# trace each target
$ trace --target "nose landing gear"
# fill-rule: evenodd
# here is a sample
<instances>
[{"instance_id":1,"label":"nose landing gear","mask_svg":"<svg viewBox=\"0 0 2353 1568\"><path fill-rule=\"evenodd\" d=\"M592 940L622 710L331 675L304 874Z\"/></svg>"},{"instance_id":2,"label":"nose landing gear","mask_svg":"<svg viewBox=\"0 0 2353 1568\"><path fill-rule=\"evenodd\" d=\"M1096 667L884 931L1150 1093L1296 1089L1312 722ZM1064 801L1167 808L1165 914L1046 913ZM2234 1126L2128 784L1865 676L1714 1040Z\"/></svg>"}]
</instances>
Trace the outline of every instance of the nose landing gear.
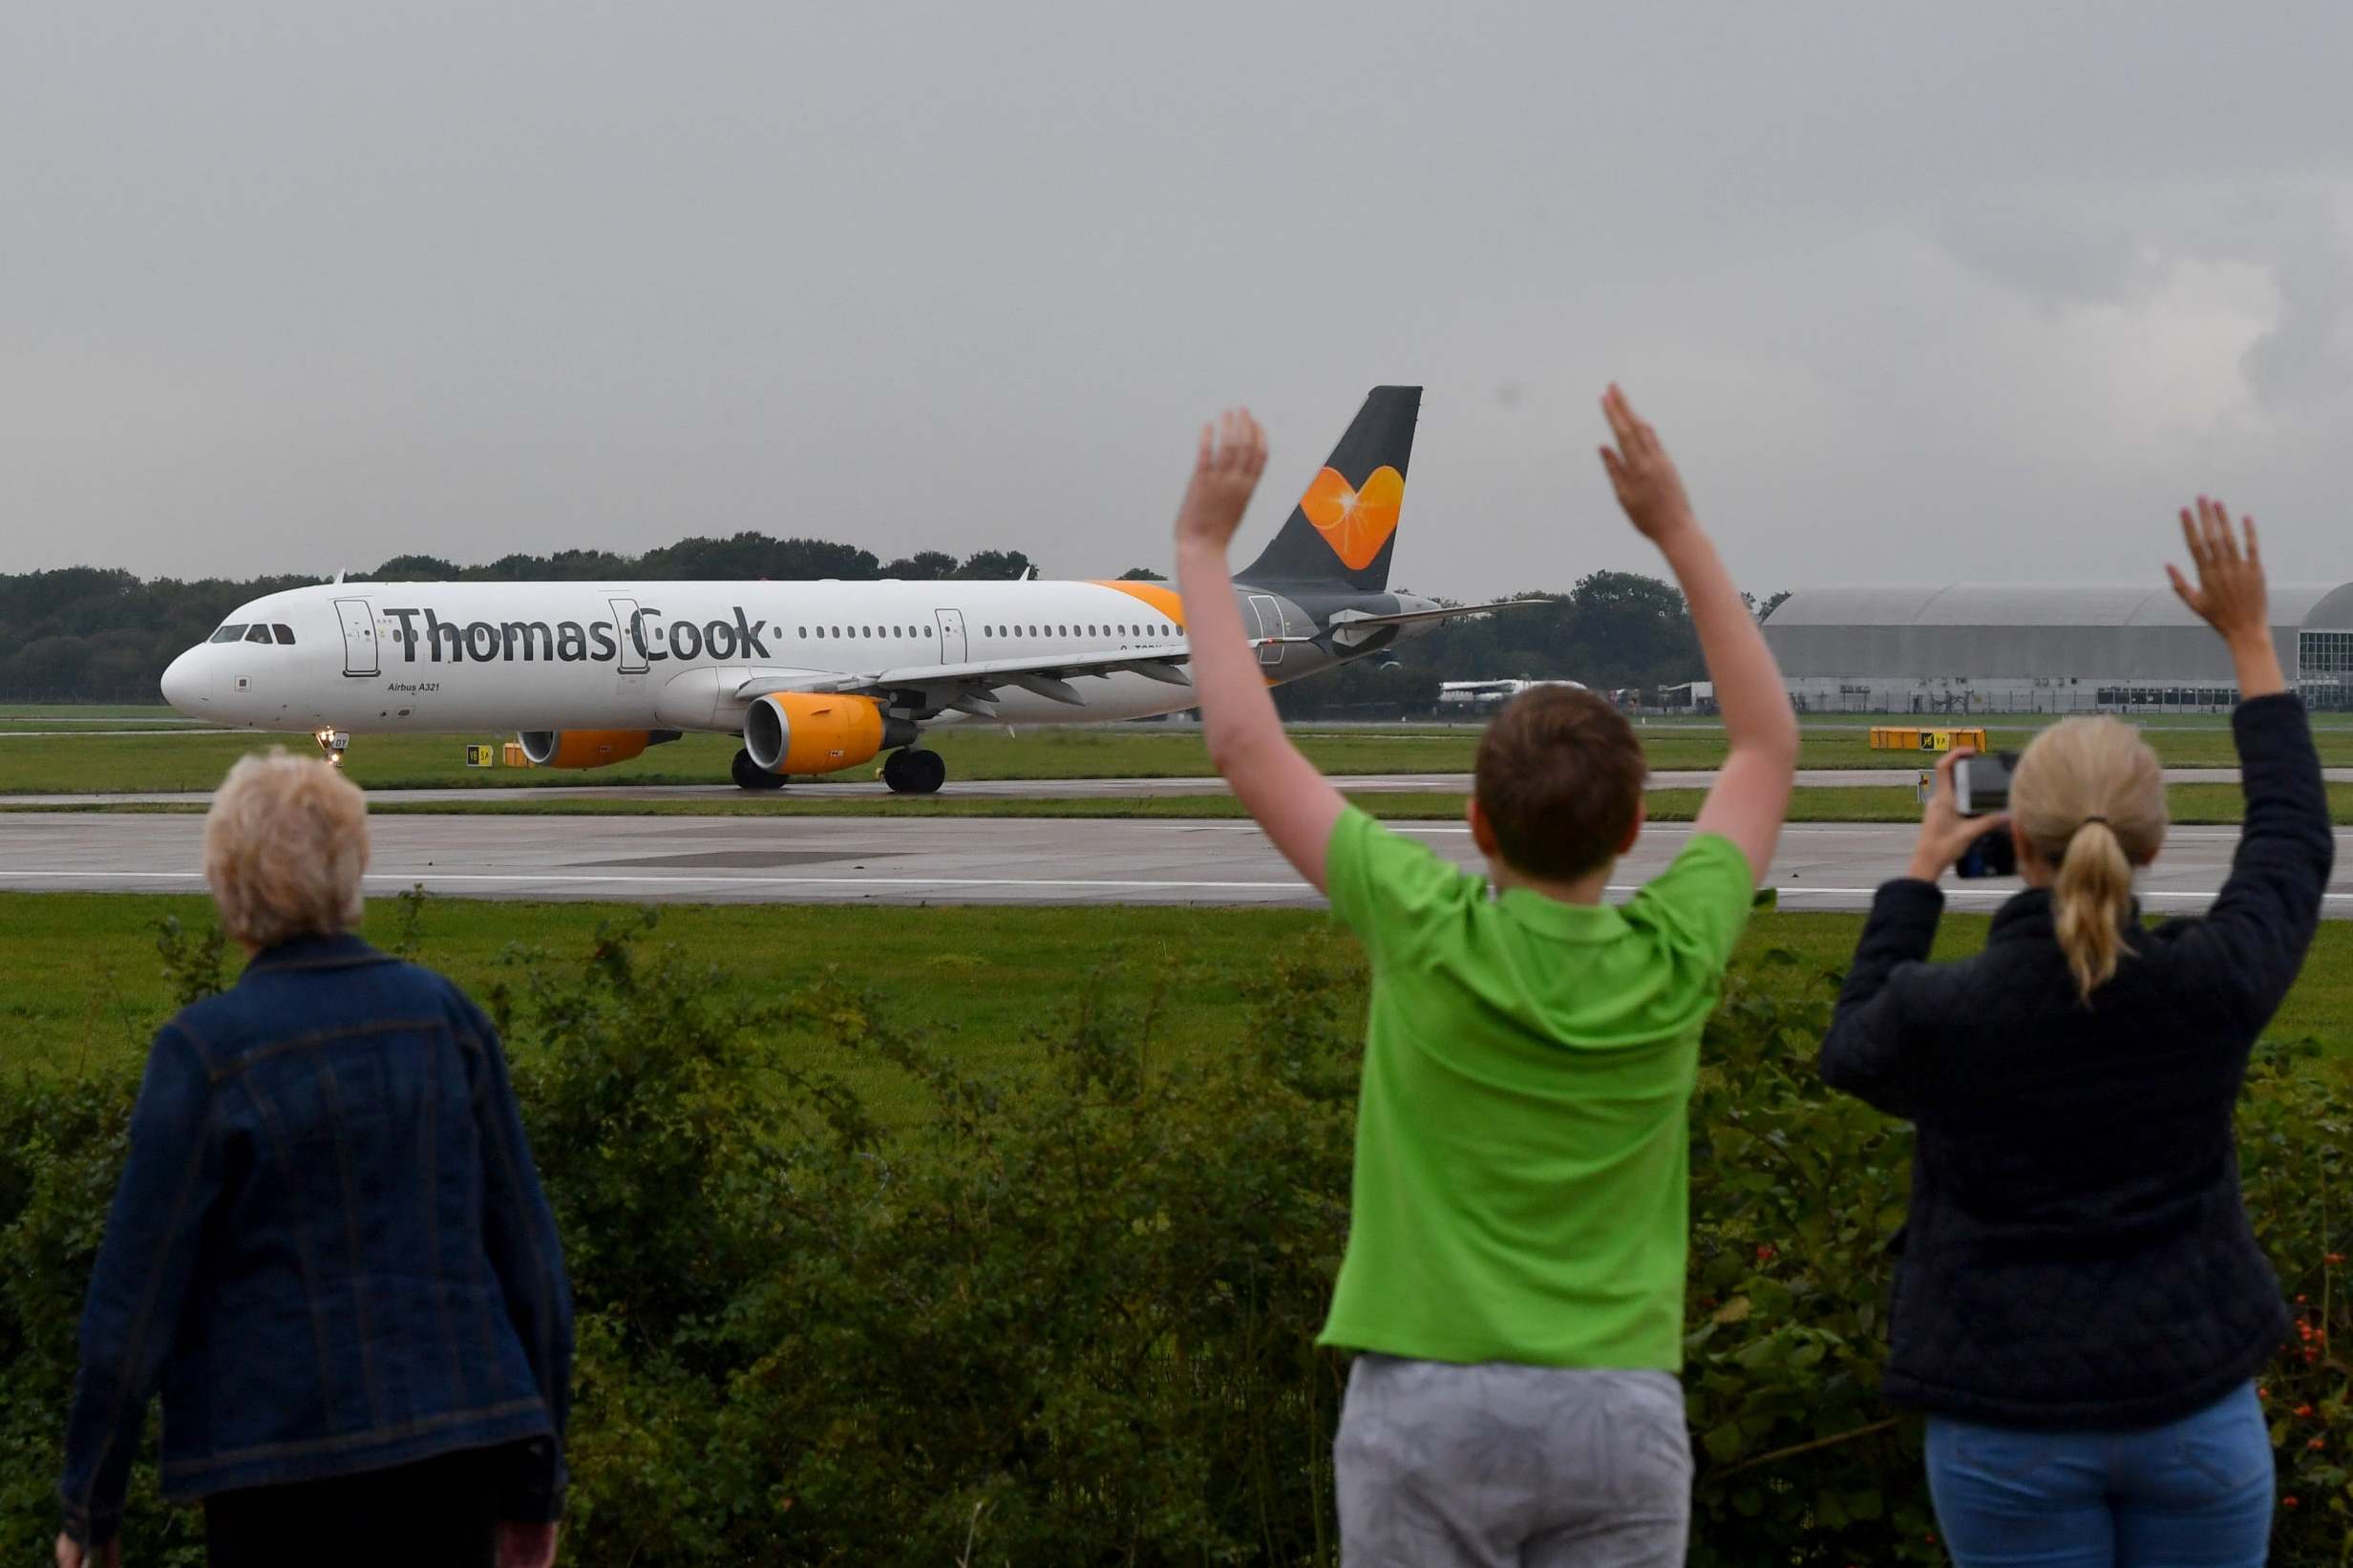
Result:
<instances>
[{"instance_id":1,"label":"nose landing gear","mask_svg":"<svg viewBox=\"0 0 2353 1568\"><path fill-rule=\"evenodd\" d=\"M312 735L329 766L340 768L351 740L350 732L329 729L320 729Z\"/></svg>"},{"instance_id":2,"label":"nose landing gear","mask_svg":"<svg viewBox=\"0 0 2353 1568\"><path fill-rule=\"evenodd\" d=\"M946 764L938 752L914 747L908 747L892 752L885 760L881 772L883 781L893 793L925 795L938 793L946 778Z\"/></svg>"}]
</instances>

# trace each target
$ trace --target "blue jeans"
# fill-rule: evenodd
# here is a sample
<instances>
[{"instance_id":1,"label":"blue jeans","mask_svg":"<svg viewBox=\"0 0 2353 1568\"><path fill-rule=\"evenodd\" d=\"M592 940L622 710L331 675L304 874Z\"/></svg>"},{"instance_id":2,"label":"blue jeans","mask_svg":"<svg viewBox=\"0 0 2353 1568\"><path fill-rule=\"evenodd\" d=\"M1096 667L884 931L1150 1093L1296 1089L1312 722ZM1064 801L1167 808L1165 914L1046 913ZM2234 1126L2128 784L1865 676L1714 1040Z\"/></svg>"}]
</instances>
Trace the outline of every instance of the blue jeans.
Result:
<instances>
[{"instance_id":1,"label":"blue jeans","mask_svg":"<svg viewBox=\"0 0 2353 1568\"><path fill-rule=\"evenodd\" d=\"M2117 1431L2035 1432L1931 1417L1925 1433L1928 1475L1942 1536L1959 1568L2261 1568L2266 1556L2276 1481L2271 1446L2252 1382L2201 1411L2161 1427Z\"/></svg>"}]
</instances>

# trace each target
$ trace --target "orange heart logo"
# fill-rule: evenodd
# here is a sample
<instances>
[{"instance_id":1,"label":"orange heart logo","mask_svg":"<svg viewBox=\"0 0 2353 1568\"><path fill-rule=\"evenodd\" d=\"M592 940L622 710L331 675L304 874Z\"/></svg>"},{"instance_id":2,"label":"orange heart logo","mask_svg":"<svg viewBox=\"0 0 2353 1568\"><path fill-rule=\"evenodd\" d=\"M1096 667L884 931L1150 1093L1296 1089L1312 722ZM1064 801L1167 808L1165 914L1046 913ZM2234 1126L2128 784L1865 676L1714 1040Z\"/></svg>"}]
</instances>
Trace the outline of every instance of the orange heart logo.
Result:
<instances>
[{"instance_id":1,"label":"orange heart logo","mask_svg":"<svg viewBox=\"0 0 2353 1568\"><path fill-rule=\"evenodd\" d=\"M1361 570L1371 562L1398 525L1405 481L1395 468L1385 465L1375 470L1361 488L1351 488L1340 474L1328 466L1320 471L1299 502L1302 512L1323 535L1336 555L1352 570Z\"/></svg>"}]
</instances>

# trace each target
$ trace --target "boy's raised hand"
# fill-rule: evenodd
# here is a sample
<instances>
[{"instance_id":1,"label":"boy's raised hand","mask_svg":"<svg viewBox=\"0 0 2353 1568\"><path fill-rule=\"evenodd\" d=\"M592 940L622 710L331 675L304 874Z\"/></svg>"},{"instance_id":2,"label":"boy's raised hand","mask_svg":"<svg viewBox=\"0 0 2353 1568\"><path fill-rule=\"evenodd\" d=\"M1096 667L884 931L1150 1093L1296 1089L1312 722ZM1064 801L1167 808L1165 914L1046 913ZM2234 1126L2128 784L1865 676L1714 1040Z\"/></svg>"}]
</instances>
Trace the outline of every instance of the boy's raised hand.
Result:
<instances>
[{"instance_id":1,"label":"boy's raised hand","mask_svg":"<svg viewBox=\"0 0 2353 1568\"><path fill-rule=\"evenodd\" d=\"M1180 506L1176 528L1176 562L1193 677L1210 760L1271 841L1312 886L1325 888L1327 846L1346 802L1290 742L1274 707L1264 673L1244 625L1225 552L1266 461L1264 433L1245 410L1232 410L1201 433L1196 466Z\"/></svg>"},{"instance_id":2,"label":"boy's raised hand","mask_svg":"<svg viewBox=\"0 0 2353 1568\"><path fill-rule=\"evenodd\" d=\"M1226 411L1214 425L1204 425L1200 434L1197 465L1181 503L1176 528L1177 545L1198 544L1223 550L1236 531L1267 460L1264 432L1246 409Z\"/></svg>"},{"instance_id":3,"label":"boy's raised hand","mask_svg":"<svg viewBox=\"0 0 2353 1568\"><path fill-rule=\"evenodd\" d=\"M1658 542L1694 522L1692 510L1678 472L1652 427L1637 415L1622 390L1613 382L1601 400L1618 447L1602 446L1600 456L1620 503L1639 532Z\"/></svg>"},{"instance_id":4,"label":"boy's raised hand","mask_svg":"<svg viewBox=\"0 0 2353 1568\"><path fill-rule=\"evenodd\" d=\"M1698 833L1726 837L1743 853L1753 879L1762 881L1772 862L1792 783L1800 742L1795 718L1773 656L1746 603L1695 516L1677 471L1652 428L1636 414L1621 388L1613 383L1600 401L1617 445L1601 448L1601 457L1620 502L1636 528L1662 551L1683 592L1725 723L1728 756L1695 820Z\"/></svg>"}]
</instances>

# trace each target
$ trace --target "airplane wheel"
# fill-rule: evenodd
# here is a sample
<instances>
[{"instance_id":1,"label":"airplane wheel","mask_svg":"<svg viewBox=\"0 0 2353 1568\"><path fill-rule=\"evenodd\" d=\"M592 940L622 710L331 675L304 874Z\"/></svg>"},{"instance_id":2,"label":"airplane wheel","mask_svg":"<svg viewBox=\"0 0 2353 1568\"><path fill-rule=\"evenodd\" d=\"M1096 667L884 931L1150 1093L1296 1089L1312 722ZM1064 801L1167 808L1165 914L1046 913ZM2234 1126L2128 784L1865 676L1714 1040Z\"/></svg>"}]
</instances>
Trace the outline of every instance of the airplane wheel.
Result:
<instances>
[{"instance_id":1,"label":"airplane wheel","mask_svg":"<svg viewBox=\"0 0 2353 1568\"><path fill-rule=\"evenodd\" d=\"M944 781L946 772L944 761L937 752L912 748L906 748L890 753L883 765L881 777L892 793L924 795L936 793Z\"/></svg>"},{"instance_id":2,"label":"airplane wheel","mask_svg":"<svg viewBox=\"0 0 2353 1568\"><path fill-rule=\"evenodd\" d=\"M748 751L739 749L731 763L731 778L737 786L747 791L765 791L780 789L787 783L785 775L771 773L759 767L753 759Z\"/></svg>"}]
</instances>

